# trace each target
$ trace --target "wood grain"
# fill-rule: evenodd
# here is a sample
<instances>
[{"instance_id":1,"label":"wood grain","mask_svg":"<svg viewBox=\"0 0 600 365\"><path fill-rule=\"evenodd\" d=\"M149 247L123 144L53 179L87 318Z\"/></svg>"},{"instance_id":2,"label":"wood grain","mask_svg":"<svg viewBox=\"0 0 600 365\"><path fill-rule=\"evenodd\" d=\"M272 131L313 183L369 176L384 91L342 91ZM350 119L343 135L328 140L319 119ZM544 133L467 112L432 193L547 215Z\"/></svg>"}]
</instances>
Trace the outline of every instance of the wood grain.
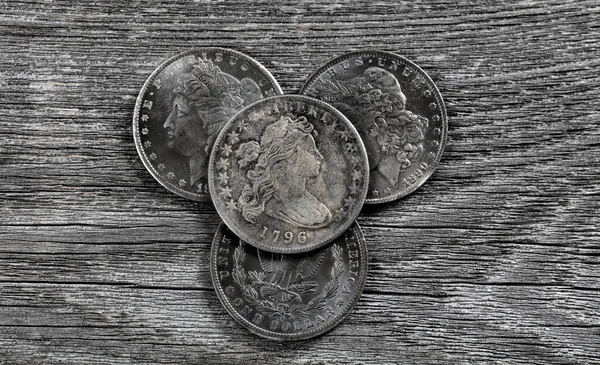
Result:
<instances>
[{"instance_id":1,"label":"wood grain","mask_svg":"<svg viewBox=\"0 0 600 365\"><path fill-rule=\"evenodd\" d=\"M600 7L597 1L507 1L467 2L300 1L293 5L283 1L13 1L0 1L0 362L6 364L454 364L600 364L600 189L598 181L600 166ZM369 244L369 274L365 290L355 310L334 330L313 340L280 344L251 335L228 316L215 297L207 268L210 244L219 219L212 206L188 201L164 190L144 168L134 148L131 125L134 102L143 82L162 61L194 46L228 46L254 57L270 70L287 93L296 93L308 75L330 58L351 50L380 49L397 52L417 63L432 77L445 99L450 120L446 152L432 178L419 190L398 202L364 209L359 219Z\"/></svg>"}]
</instances>

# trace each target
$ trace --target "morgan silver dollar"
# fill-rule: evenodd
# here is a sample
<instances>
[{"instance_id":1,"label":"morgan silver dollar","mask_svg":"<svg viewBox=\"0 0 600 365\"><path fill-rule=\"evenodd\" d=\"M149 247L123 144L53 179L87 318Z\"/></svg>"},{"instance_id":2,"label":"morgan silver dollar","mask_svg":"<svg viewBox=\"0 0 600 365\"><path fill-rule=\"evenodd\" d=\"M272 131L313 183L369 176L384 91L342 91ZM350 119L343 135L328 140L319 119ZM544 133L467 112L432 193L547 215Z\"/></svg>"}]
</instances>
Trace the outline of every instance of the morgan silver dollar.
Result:
<instances>
[{"instance_id":1,"label":"morgan silver dollar","mask_svg":"<svg viewBox=\"0 0 600 365\"><path fill-rule=\"evenodd\" d=\"M393 53L379 51L364 51L345 54L332 60L313 73L302 88L301 93L328 102L347 116L357 129L366 147L371 171L369 189L366 203L381 203L396 200L413 192L429 178L438 164L444 149L447 132L447 118L445 106L439 91L425 72L413 63L400 56Z\"/></svg>"},{"instance_id":2,"label":"morgan silver dollar","mask_svg":"<svg viewBox=\"0 0 600 365\"><path fill-rule=\"evenodd\" d=\"M229 314L250 331L261 336L277 340L296 340L305 339L319 335L333 328L351 311L362 292L367 274L367 250L363 235L357 223L351 226L349 230L331 244L309 253L290 255L274 254L259 250L247 244L235 236L225 225L221 223L214 239L211 252L211 272L213 284L218 297Z\"/></svg>"},{"instance_id":3,"label":"morgan silver dollar","mask_svg":"<svg viewBox=\"0 0 600 365\"><path fill-rule=\"evenodd\" d=\"M369 171L365 148L355 128L340 112L322 101L299 95L284 95L263 99L244 109L230 120L218 136L209 162L209 188L216 210L230 229L243 240L263 250L279 253L295 253L311 251L332 241L343 233L354 221L362 208L368 187Z\"/></svg>"},{"instance_id":4,"label":"morgan silver dollar","mask_svg":"<svg viewBox=\"0 0 600 365\"><path fill-rule=\"evenodd\" d=\"M265 97L282 93L278 83L266 69L256 61L242 53L227 49L212 47L193 49L175 56L166 61L155 70L143 86L136 102L133 121L133 131L136 148L143 163L155 179L169 190L183 197L198 201L209 201L207 178L209 157L214 142L221 129L230 118L245 106Z\"/></svg>"}]
</instances>

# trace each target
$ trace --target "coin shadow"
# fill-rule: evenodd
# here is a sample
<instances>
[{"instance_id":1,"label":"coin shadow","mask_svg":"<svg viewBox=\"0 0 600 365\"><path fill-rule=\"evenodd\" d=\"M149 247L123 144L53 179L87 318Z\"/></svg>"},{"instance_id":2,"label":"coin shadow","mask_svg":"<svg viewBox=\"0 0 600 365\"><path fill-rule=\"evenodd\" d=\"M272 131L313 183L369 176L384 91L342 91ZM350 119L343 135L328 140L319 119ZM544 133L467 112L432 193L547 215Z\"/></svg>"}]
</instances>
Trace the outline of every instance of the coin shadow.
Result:
<instances>
[{"instance_id":1,"label":"coin shadow","mask_svg":"<svg viewBox=\"0 0 600 365\"><path fill-rule=\"evenodd\" d=\"M312 338L300 340L287 340L289 341L281 340L282 341L263 338L249 333L248 336L252 336L256 339L248 344L257 351L266 352L283 351L287 352L294 351L305 351L311 349L312 345L322 341L324 336L327 336L327 333L322 334Z\"/></svg>"},{"instance_id":2,"label":"coin shadow","mask_svg":"<svg viewBox=\"0 0 600 365\"><path fill-rule=\"evenodd\" d=\"M362 208L359 217L364 215L379 214L386 210L387 210L396 206L401 206L404 202L411 197L403 197L402 199L396 200L374 204L365 204Z\"/></svg>"}]
</instances>

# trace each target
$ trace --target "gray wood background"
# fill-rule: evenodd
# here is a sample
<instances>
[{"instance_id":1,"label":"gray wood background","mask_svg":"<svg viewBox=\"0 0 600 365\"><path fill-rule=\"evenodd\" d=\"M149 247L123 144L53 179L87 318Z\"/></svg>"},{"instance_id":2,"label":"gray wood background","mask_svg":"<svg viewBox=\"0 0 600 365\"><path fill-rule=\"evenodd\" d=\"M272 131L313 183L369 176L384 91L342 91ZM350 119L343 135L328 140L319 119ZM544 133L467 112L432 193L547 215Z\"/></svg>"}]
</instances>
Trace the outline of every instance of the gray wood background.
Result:
<instances>
[{"instance_id":1,"label":"gray wood background","mask_svg":"<svg viewBox=\"0 0 600 365\"><path fill-rule=\"evenodd\" d=\"M600 3L596 1L297 1L57 1L0 1L0 364L481 364L600 364L600 187ZM354 311L334 330L313 340L282 344L255 337L231 319L218 302L210 281L207 253L219 219L211 205L191 202L166 191L146 172L134 148L131 126L134 101L145 79L164 60L193 46L227 46L251 55L272 71L286 93L296 93L308 75L326 60L348 51L374 48L397 52L419 64L435 81L448 104L449 134L445 155L432 178L412 196L386 206L365 208L359 219L370 249L369 275L364 293Z\"/></svg>"}]
</instances>

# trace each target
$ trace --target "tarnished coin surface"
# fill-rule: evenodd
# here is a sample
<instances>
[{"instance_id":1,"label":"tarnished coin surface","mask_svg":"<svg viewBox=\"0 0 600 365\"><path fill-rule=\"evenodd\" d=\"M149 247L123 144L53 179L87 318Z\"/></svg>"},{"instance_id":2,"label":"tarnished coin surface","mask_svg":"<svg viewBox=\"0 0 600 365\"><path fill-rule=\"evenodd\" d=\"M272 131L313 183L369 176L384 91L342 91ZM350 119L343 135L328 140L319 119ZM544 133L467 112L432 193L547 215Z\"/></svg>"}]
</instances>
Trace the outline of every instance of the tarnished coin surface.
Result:
<instances>
[{"instance_id":1,"label":"tarnished coin surface","mask_svg":"<svg viewBox=\"0 0 600 365\"><path fill-rule=\"evenodd\" d=\"M311 251L332 241L346 231L356 218L363 205L368 186L369 171L365 148L355 128L338 110L321 101L301 95L283 95L263 99L242 110L227 123L217 138L209 163L209 188L216 209L223 220L234 233L245 241L263 250L279 253L295 253Z\"/></svg>"},{"instance_id":2,"label":"tarnished coin surface","mask_svg":"<svg viewBox=\"0 0 600 365\"><path fill-rule=\"evenodd\" d=\"M309 253L286 255L270 253L254 248L238 238L222 223L219 227L213 242L211 254L211 272L213 284L218 297L230 315L252 332L261 336L278 340L296 340L305 339L319 335L333 328L351 311L362 292L367 274L367 249L361 230L356 223L340 237L331 244Z\"/></svg>"},{"instance_id":3,"label":"tarnished coin surface","mask_svg":"<svg viewBox=\"0 0 600 365\"><path fill-rule=\"evenodd\" d=\"M347 116L357 129L366 147L371 171L369 188L366 203L382 203L398 199L411 193L419 187L431 176L443 153L447 132L447 118L445 106L439 91L425 72L413 63L400 56L393 53L379 51L364 51L345 54L332 60L313 73L303 86L301 93L328 102Z\"/></svg>"},{"instance_id":4,"label":"tarnished coin surface","mask_svg":"<svg viewBox=\"0 0 600 365\"><path fill-rule=\"evenodd\" d=\"M143 163L155 179L169 190L183 197L198 201L209 200L207 177L209 156L214 142L225 123L237 112L245 106L265 97L282 93L278 84L271 74L255 60L239 52L222 48L209 47L193 49L175 56L167 60L156 69L144 84L136 102L133 120L133 131L136 148Z\"/></svg>"}]
</instances>

